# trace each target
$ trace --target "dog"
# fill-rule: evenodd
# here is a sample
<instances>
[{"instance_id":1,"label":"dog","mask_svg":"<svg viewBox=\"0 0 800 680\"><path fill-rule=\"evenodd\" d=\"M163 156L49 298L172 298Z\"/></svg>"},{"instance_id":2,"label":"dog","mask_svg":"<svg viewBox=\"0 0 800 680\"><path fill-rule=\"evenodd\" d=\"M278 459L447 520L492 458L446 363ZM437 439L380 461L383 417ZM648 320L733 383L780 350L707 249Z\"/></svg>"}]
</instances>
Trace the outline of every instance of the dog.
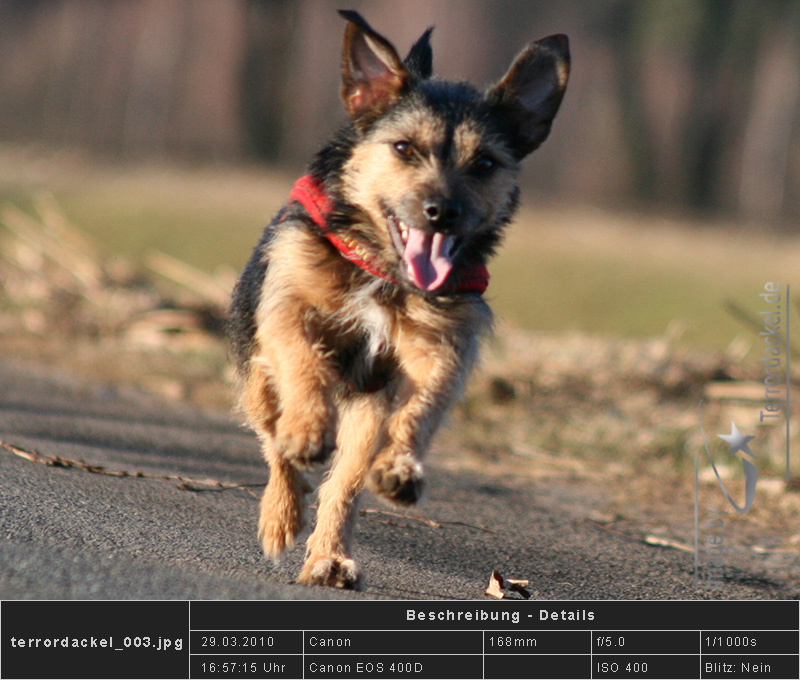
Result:
<instances>
[{"instance_id":1,"label":"dog","mask_svg":"<svg viewBox=\"0 0 800 680\"><path fill-rule=\"evenodd\" d=\"M518 206L520 162L547 138L567 85L570 63L567 36L554 35L527 45L498 83L483 93L467 84L433 78L429 27L404 58L355 11L340 11L347 22L343 41L341 95L349 120L319 152L257 244L234 289L229 322L231 347L237 368L241 409L259 438L271 473L261 501L258 534L266 556L276 558L293 544L304 523L304 495L311 491L302 471L331 458L331 467L319 489L316 525L308 541L299 583L358 589L361 575L350 553L359 496L365 487L395 507L416 504L423 490L422 459L440 423L460 395L478 355L479 341L491 330L492 316L483 296L489 278L486 264Z\"/></svg>"}]
</instances>

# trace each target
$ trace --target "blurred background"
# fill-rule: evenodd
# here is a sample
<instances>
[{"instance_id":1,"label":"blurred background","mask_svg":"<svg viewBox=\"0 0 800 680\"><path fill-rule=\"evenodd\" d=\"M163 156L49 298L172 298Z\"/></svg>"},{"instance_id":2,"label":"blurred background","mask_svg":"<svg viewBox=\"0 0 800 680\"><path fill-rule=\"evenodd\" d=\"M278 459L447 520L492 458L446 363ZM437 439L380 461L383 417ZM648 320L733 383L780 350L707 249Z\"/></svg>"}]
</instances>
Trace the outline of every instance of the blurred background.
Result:
<instances>
[{"instance_id":1,"label":"blurred background","mask_svg":"<svg viewBox=\"0 0 800 680\"><path fill-rule=\"evenodd\" d=\"M616 206L622 203L649 207L685 207L711 214L762 219L788 224L800 215L800 4L794 0L766 2L703 0L571 0L555 3L544 0L374 0L351 3L404 51L426 26L433 25L437 73L487 85L500 77L516 52L531 40L557 31L570 34L575 65L569 93L555 133L539 154L530 178L530 187L548 198ZM342 23L334 11L342 2L305 0L5 0L0 5L0 128L3 140L82 146L120 158L167 156L197 159L256 160L299 168L341 118L337 82Z\"/></svg>"},{"instance_id":2,"label":"blurred background","mask_svg":"<svg viewBox=\"0 0 800 680\"><path fill-rule=\"evenodd\" d=\"M796 223L800 214L800 3L795 0L562 0L353 0L346 5L359 10L404 53L426 27L434 24L435 72L487 86L501 77L514 55L529 41L557 31L571 36L573 75L550 139L526 164L523 179L524 210L495 269L491 294L503 318L526 328L649 337L669 332L699 346L725 348L741 330L727 303L756 304L765 282L792 278L798 250ZM0 199L29 214L45 196L109 252L140 260L156 249L204 271L240 268L263 227L317 147L344 118L337 93L342 21L335 12L341 1L317 0L1 0L0 15Z\"/></svg>"}]
</instances>

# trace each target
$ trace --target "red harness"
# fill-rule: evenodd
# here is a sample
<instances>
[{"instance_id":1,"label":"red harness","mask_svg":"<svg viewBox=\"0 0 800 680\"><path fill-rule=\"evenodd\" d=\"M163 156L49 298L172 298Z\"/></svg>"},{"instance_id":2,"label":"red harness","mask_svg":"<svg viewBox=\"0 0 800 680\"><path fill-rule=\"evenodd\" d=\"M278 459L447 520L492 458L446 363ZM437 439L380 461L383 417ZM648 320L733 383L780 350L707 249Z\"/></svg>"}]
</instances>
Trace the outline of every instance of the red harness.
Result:
<instances>
[{"instance_id":1,"label":"red harness","mask_svg":"<svg viewBox=\"0 0 800 680\"><path fill-rule=\"evenodd\" d=\"M330 232L327 218L334 208L333 202L320 183L316 182L311 175L306 175L297 180L290 193L290 199L298 202L305 208L312 220L321 230L330 243L347 259L368 273L395 284L398 283L387 271L374 253L354 239L349 237ZM457 293L484 293L488 287L489 273L486 265L475 265L466 272L455 291Z\"/></svg>"}]
</instances>

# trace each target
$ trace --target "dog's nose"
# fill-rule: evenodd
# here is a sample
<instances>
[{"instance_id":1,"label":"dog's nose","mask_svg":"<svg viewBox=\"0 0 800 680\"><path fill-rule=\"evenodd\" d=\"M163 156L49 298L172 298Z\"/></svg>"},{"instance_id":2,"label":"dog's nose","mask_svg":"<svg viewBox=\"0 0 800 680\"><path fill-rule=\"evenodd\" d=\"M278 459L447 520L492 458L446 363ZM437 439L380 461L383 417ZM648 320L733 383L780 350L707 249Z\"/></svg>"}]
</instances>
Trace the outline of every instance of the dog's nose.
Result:
<instances>
[{"instance_id":1,"label":"dog's nose","mask_svg":"<svg viewBox=\"0 0 800 680\"><path fill-rule=\"evenodd\" d=\"M443 197L429 197L423 201L422 210L425 217L432 226L437 226L442 227L455 221L460 217L462 210L461 203L456 200Z\"/></svg>"}]
</instances>

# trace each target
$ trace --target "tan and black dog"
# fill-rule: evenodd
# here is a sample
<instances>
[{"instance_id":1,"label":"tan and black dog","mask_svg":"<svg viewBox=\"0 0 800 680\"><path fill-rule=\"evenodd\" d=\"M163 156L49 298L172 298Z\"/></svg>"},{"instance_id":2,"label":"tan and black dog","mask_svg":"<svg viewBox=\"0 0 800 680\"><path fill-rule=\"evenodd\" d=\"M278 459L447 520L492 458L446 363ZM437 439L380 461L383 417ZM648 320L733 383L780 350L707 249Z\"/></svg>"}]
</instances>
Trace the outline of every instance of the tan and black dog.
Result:
<instances>
[{"instance_id":1,"label":"tan and black dog","mask_svg":"<svg viewBox=\"0 0 800 680\"><path fill-rule=\"evenodd\" d=\"M459 396L477 357L479 340L491 329L491 312L482 298L488 279L486 264L517 206L520 161L546 139L563 96L570 68L567 37L554 35L526 46L499 83L483 93L464 83L433 79L429 28L404 59L355 12L347 11L342 61L342 97L350 120L317 155L307 174L296 183L285 206L265 230L234 291L230 323L231 342L241 382L241 405L262 443L271 474L261 502L259 534L265 554L275 558L292 545L303 524L305 494L310 491L301 470L332 457L330 471L319 489L317 517L299 582L347 588L358 587L359 572L350 552L358 498L364 487L393 504L406 507L419 499L424 481L421 460L444 416Z\"/></svg>"}]
</instances>

